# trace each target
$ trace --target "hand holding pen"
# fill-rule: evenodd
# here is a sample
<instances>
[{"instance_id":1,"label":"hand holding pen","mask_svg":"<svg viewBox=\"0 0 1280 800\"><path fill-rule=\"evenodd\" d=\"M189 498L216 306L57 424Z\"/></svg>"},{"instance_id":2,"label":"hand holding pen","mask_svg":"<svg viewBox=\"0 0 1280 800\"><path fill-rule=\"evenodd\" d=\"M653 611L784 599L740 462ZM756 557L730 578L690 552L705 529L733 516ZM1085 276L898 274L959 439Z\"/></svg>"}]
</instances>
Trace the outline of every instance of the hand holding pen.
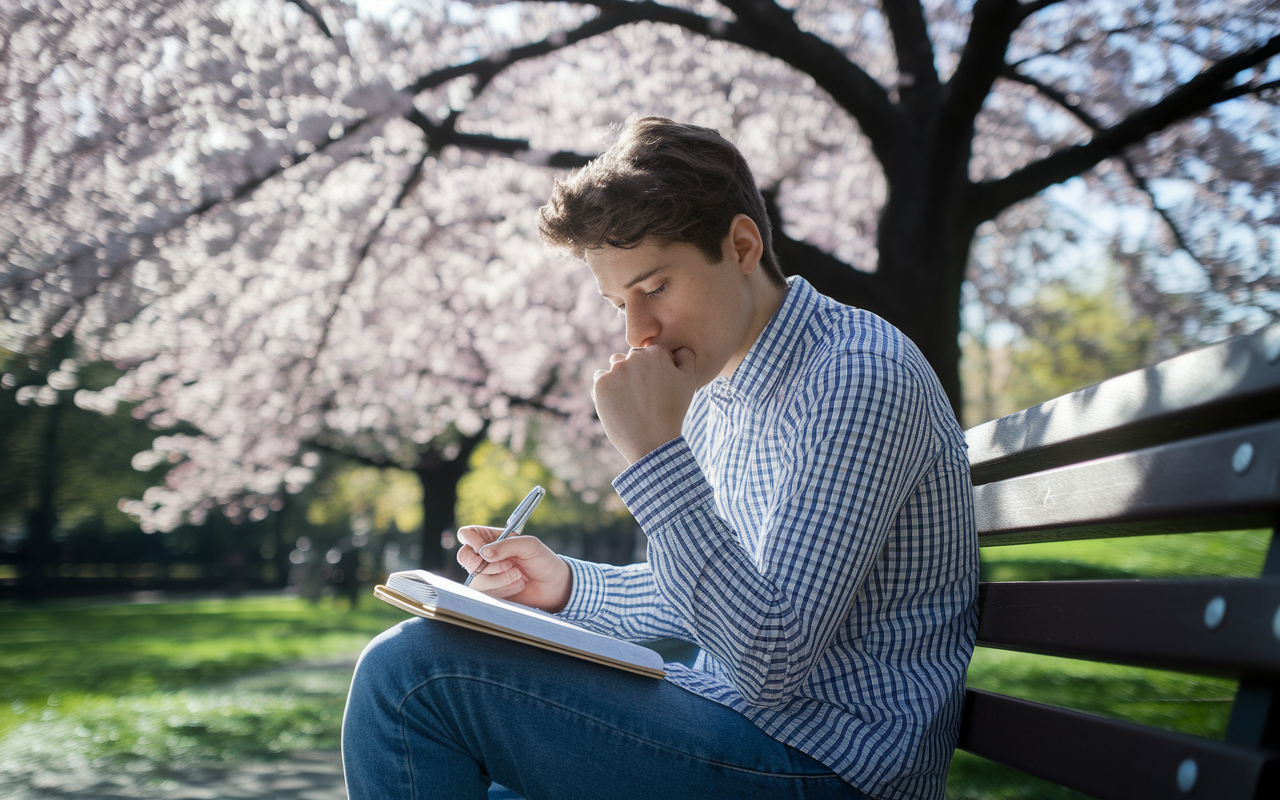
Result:
<instances>
[{"instance_id":1,"label":"hand holding pen","mask_svg":"<svg viewBox=\"0 0 1280 800\"><path fill-rule=\"evenodd\" d=\"M543 486L535 486L524 499L510 515L502 532L491 544L500 542L512 535L520 535L528 519L545 494ZM485 565L482 561L476 571L468 575L464 585L468 587L477 575L483 574Z\"/></svg>"}]
</instances>

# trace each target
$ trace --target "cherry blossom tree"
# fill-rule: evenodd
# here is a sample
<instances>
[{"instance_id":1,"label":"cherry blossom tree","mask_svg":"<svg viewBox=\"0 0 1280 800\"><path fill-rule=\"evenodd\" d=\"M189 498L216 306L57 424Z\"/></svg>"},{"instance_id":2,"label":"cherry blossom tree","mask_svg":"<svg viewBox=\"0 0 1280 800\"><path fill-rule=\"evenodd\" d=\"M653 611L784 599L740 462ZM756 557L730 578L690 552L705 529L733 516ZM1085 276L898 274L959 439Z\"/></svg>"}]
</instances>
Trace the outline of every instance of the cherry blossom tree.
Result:
<instances>
[{"instance_id":1,"label":"cherry blossom tree","mask_svg":"<svg viewBox=\"0 0 1280 800\"><path fill-rule=\"evenodd\" d=\"M843 0L707 0L486 3L455 0L233 0L160 3L141 0L20 0L0 16L0 243L6 343L22 350L73 333L85 354L125 366L125 378L92 401L141 400L137 412L169 432L136 462L173 461L167 480L129 508L158 530L222 505L231 515L263 516L326 450L415 470L426 488L427 563L439 565L438 532L452 525L453 486L479 440L533 437L547 462L581 486L600 483L616 467L592 422L587 382L622 335L582 269L549 255L536 240L534 218L555 177L603 149L616 125L635 113L658 113L720 129L747 154L775 216L782 265L835 297L882 313L921 345L957 405L960 313L967 277L981 294L1008 291L1028 265L1061 264L1097 229L1166 265L1151 281L1174 276L1212 291L1228 325L1233 308L1276 308L1280 14L1268 0L1208 0L1189 8L1169 0Z\"/></svg>"}]
</instances>

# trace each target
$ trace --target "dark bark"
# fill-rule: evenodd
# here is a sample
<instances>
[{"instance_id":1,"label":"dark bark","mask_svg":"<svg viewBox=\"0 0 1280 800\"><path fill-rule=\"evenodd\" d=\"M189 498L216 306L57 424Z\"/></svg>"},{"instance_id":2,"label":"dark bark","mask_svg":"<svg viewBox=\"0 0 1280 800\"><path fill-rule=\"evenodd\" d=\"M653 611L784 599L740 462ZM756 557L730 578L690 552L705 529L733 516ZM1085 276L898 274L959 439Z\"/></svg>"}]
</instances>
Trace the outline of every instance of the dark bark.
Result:
<instances>
[{"instance_id":1,"label":"dark bark","mask_svg":"<svg viewBox=\"0 0 1280 800\"><path fill-rule=\"evenodd\" d=\"M46 408L37 490L37 504L28 514L28 537L25 549L25 562L20 594L24 600L37 601L44 598L49 580L47 569L56 562L54 555L55 545L53 534L57 524L56 492L59 475L59 437L62 420L62 402L56 402Z\"/></svg>"},{"instance_id":2,"label":"dark bark","mask_svg":"<svg viewBox=\"0 0 1280 800\"><path fill-rule=\"evenodd\" d=\"M962 198L969 188L964 180L939 181L921 169L913 175L900 178L902 188L892 195L882 214L878 233L879 261L876 273L862 273L806 242L791 239L783 232L772 192L764 193L774 229L774 249L786 273L801 275L821 292L840 302L862 308L882 316L910 337L933 367L958 416L961 402L959 364L960 297L970 245L979 220L959 213L964 199L947 202L937 198L926 200L931 192L940 192L939 183L950 184L951 191Z\"/></svg>"},{"instance_id":3,"label":"dark bark","mask_svg":"<svg viewBox=\"0 0 1280 800\"><path fill-rule=\"evenodd\" d=\"M459 481L468 470L470 457L475 448L486 436L487 426L474 435L458 438L455 454L450 447L450 457L446 457L442 448L432 446L422 452L414 471L418 478L423 491L422 568L457 578L462 571L442 546L442 535L447 531L456 530L456 507Z\"/></svg>"},{"instance_id":4,"label":"dark bark","mask_svg":"<svg viewBox=\"0 0 1280 800\"><path fill-rule=\"evenodd\" d=\"M922 158L920 168L900 172L880 217L877 235L879 257L877 273L880 314L904 332L918 347L934 369L957 415L961 407L959 360L960 298L969 247L977 222L961 214L968 185L962 173L968 159L959 159L931 170Z\"/></svg>"},{"instance_id":5,"label":"dark bark","mask_svg":"<svg viewBox=\"0 0 1280 800\"><path fill-rule=\"evenodd\" d=\"M1124 149L1178 122L1193 118L1226 99L1259 90L1256 86L1244 90L1229 85L1240 72L1264 63L1280 52L1280 35L1260 45L1223 58L1172 91L1155 104L1134 111L1118 123L1096 132L1089 142L1061 149L1012 173L1004 178L981 185L974 198L976 209L986 218L992 218L1005 208L1038 193L1049 186L1085 172L1104 160L1122 153Z\"/></svg>"}]
</instances>

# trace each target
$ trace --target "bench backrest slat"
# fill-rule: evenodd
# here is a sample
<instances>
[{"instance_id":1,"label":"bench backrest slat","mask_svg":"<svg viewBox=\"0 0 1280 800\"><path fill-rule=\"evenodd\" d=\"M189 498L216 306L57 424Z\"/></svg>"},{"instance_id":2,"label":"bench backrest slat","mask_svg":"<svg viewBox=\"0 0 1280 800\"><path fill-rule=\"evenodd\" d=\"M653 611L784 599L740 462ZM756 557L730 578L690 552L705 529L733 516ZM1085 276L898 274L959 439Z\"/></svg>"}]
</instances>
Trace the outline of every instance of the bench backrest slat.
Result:
<instances>
[{"instance_id":1,"label":"bench backrest slat","mask_svg":"<svg viewBox=\"0 0 1280 800\"><path fill-rule=\"evenodd\" d=\"M1134 371L973 428L966 432L975 485L1237 426L1275 417L1280 406L1280 324L1252 334L1181 355L1146 369Z\"/></svg>"},{"instance_id":2,"label":"bench backrest slat","mask_svg":"<svg viewBox=\"0 0 1280 800\"><path fill-rule=\"evenodd\" d=\"M1155 520L1161 533L1255 528L1271 525L1277 498L1277 481L1280 474L1280 420L1103 458L978 486L974 490L979 534L984 545L1083 538L1151 532Z\"/></svg>"},{"instance_id":3,"label":"bench backrest slat","mask_svg":"<svg viewBox=\"0 0 1280 800\"><path fill-rule=\"evenodd\" d=\"M979 645L1238 679L1248 675L1280 680L1280 580L1228 579L1152 580L1024 582L983 583L980 589Z\"/></svg>"},{"instance_id":4,"label":"bench backrest slat","mask_svg":"<svg viewBox=\"0 0 1280 800\"><path fill-rule=\"evenodd\" d=\"M987 692L968 690L960 746L998 762L1104 800L1248 800L1276 797L1276 762L1265 752L1064 709Z\"/></svg>"}]
</instances>

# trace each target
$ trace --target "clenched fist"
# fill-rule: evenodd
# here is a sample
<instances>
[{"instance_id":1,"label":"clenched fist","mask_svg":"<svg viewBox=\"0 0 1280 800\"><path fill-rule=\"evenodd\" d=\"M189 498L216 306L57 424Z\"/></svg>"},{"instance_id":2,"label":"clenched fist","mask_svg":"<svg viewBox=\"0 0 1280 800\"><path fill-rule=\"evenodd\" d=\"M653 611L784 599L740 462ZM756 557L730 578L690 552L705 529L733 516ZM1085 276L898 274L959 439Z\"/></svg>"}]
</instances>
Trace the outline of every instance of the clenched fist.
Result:
<instances>
[{"instance_id":1,"label":"clenched fist","mask_svg":"<svg viewBox=\"0 0 1280 800\"><path fill-rule=\"evenodd\" d=\"M630 463L634 463L653 450L680 435L683 420L697 386L694 352L687 348L677 349L674 353L659 345L652 345L642 348L633 348L629 353L611 355L609 369L596 371L592 395L597 411L609 439Z\"/></svg>"}]
</instances>

